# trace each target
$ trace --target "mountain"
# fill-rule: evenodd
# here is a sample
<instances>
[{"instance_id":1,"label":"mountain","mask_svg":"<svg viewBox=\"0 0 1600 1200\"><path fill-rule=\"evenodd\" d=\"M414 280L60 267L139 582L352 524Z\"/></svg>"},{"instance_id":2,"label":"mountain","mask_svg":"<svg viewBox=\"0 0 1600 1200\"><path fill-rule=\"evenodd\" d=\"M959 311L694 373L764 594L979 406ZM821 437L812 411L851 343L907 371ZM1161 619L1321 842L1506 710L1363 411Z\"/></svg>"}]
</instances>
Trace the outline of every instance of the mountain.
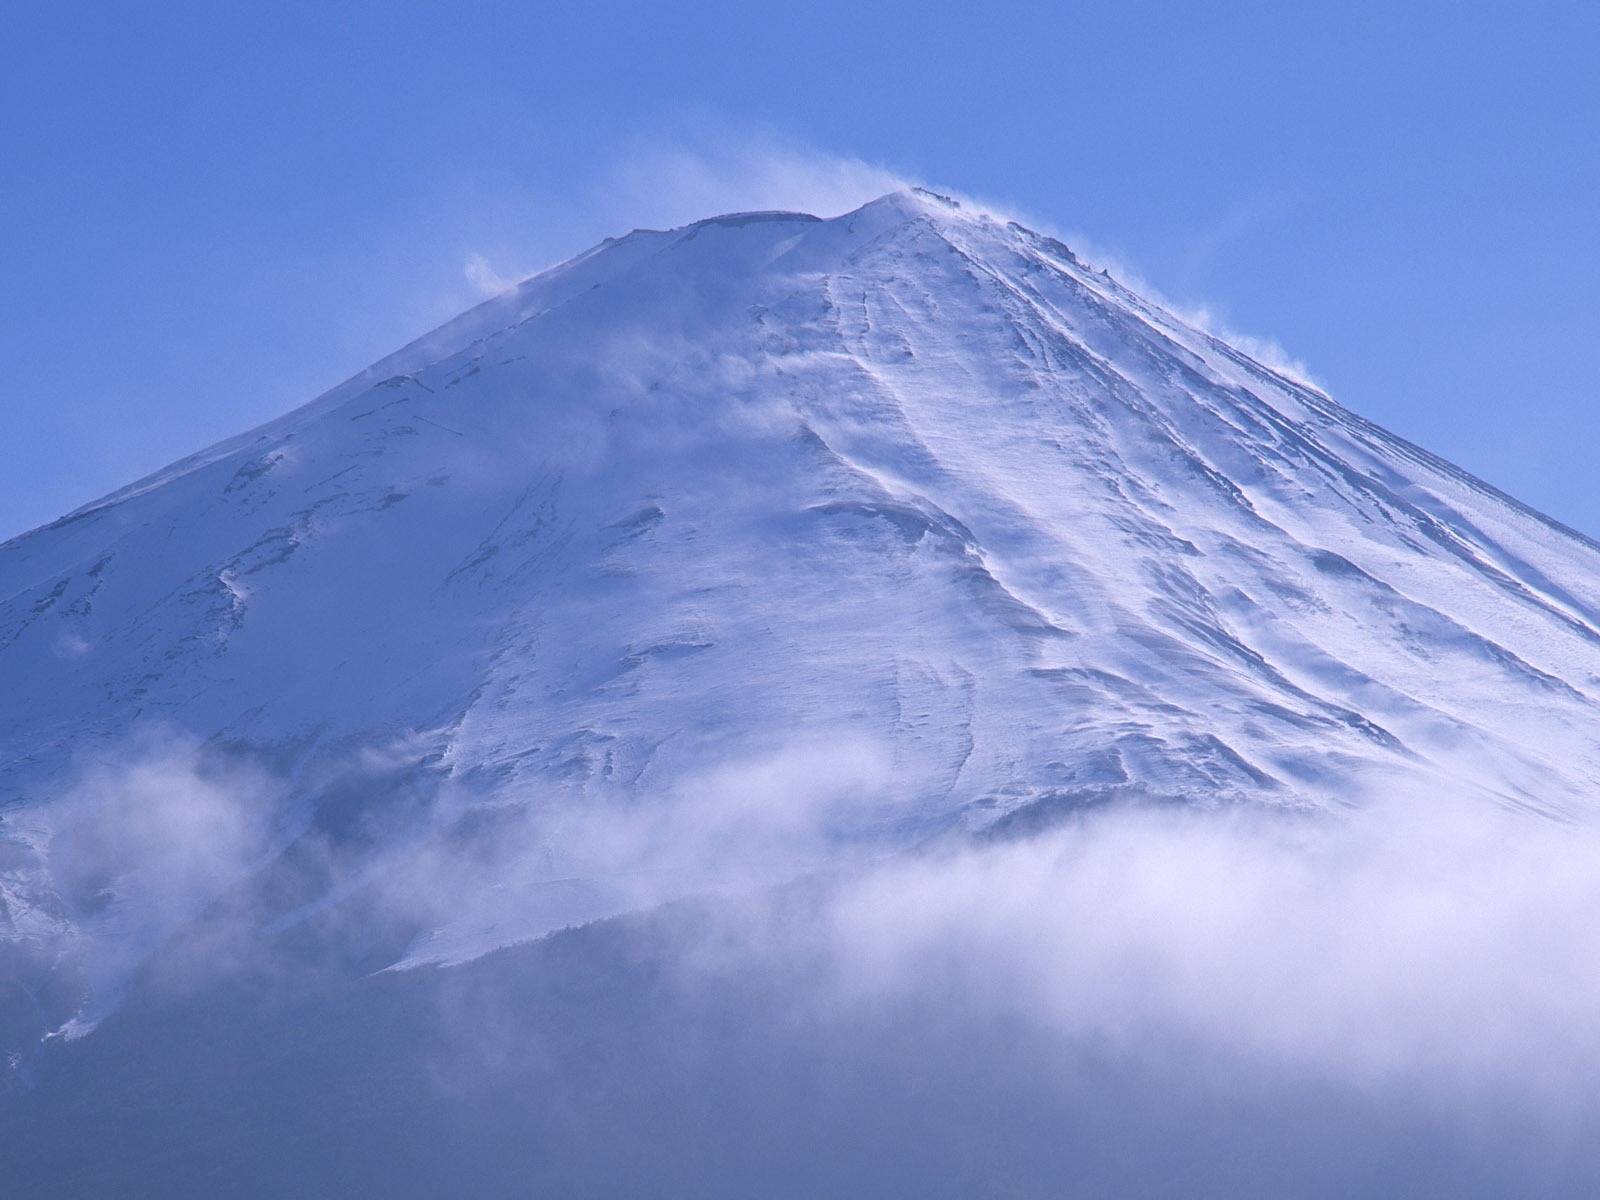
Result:
<instances>
[{"instance_id":1,"label":"mountain","mask_svg":"<svg viewBox=\"0 0 1600 1200\"><path fill-rule=\"evenodd\" d=\"M1600 547L1137 295L1048 236L916 189L833 219L755 212L613 239L473 310L293 413L193 456L0 548L0 972L0 1030L20 1069L47 1069L41 1036L88 1034L173 946L336 943L350 973L471 963L497 948L689 896L740 894L958 839L1018 838L1109 804L1326 814L1417 795L1571 821L1594 813L1600 778Z\"/></svg>"}]
</instances>

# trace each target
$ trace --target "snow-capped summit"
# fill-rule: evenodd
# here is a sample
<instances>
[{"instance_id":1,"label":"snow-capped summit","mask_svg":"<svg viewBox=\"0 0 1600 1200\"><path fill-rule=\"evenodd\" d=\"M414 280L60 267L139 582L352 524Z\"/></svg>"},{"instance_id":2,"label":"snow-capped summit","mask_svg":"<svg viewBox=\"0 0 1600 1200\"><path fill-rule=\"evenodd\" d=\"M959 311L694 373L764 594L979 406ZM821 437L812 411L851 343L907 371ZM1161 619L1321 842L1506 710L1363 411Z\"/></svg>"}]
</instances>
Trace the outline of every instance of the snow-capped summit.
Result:
<instances>
[{"instance_id":1,"label":"snow-capped summit","mask_svg":"<svg viewBox=\"0 0 1600 1200\"><path fill-rule=\"evenodd\" d=\"M1107 798L1325 809L1423 793L1560 815L1591 808L1600 790L1600 548L1141 298L1046 236L925 192L910 190L829 220L793 213L748 213L616 238L483 304L309 404L0 547L1 936L82 965L86 1021L143 953L223 895L270 876L251 910L274 936L372 889L471 863L450 907L418 910L394 962L455 961L546 930L723 883L772 883L844 855L891 853L949 829L1009 828ZM223 850L202 830L197 868L164 824L145 831L125 783L151 737L201 749L193 780L246 772L248 801L225 800ZM92 871L69 868L88 820L135 833Z\"/></svg>"}]
</instances>

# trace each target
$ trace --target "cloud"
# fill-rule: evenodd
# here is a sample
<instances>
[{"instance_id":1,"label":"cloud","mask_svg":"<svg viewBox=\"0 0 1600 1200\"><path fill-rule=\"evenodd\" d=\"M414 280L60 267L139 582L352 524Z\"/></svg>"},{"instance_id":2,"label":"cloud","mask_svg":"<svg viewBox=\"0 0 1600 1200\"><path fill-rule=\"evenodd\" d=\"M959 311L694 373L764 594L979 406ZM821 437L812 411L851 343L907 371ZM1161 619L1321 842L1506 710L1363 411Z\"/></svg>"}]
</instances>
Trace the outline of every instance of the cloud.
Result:
<instances>
[{"instance_id":1,"label":"cloud","mask_svg":"<svg viewBox=\"0 0 1600 1200\"><path fill-rule=\"evenodd\" d=\"M1469 1103L1507 1094L1549 1104L1600 1106L1591 1084L1600 1067L1600 923L1600 831L1485 811L1475 806L1413 800L1371 807L1341 819L1137 809L1101 814L1041 839L896 861L844 886L832 904L826 931L840 993L865 1001L930 991L958 997L965 1008L1004 1012L1071 1041L1118 1045L1131 1054L1153 1046L1197 1045L1260 1073L1306 1073L1352 1087L1395 1087Z\"/></svg>"},{"instance_id":2,"label":"cloud","mask_svg":"<svg viewBox=\"0 0 1600 1200\"><path fill-rule=\"evenodd\" d=\"M1027 840L986 843L946 838L909 854L827 870L783 888L753 888L574 931L446 973L448 1040L435 1065L457 1095L486 1086L488 1112L515 1098L531 1127L558 1116L569 1147L626 1138L641 1162L739 1190L693 1130L716 1129L718 1148L758 1148L762 1160L854 1164L795 1185L795 1194L1231 1195L1586 1195L1599 1175L1600 1098L1592 1085L1600 1063L1600 831L1411 796L1350 815L1106 807ZM562 1167L596 1194L628 1194L581 1149ZM864 1163L893 1162L874 1186L860 1183ZM571 1047L627 1047L610 1059Z\"/></svg>"},{"instance_id":3,"label":"cloud","mask_svg":"<svg viewBox=\"0 0 1600 1200\"><path fill-rule=\"evenodd\" d=\"M405 958L405 966L466 961L510 942L542 936L552 930L656 906L688 895L736 892L782 883L869 849L882 838L877 824L905 802L885 746L843 730L826 741L801 739L704 767L660 788L604 790L582 796L541 796L513 788L493 805L481 806L400 861L378 886L382 907L421 929Z\"/></svg>"},{"instance_id":4,"label":"cloud","mask_svg":"<svg viewBox=\"0 0 1600 1200\"><path fill-rule=\"evenodd\" d=\"M808 876L819 900L801 924L776 920L765 903L741 901L726 909L727 927L675 947L684 964L732 953L732 969L782 974L781 959L826 963L795 1002L821 1011L932 1003L1022 1022L1065 1043L1145 1048L1186 1044L1254 1071L1306 1073L1350 1087L1397 1087L1466 1100L1510 1093L1547 1104L1588 1105L1588 1083L1600 1069L1600 829L1503 814L1472 804L1406 796L1341 815L1132 807L1098 811L1034 838L993 843L948 835L916 853L891 852L923 786L883 745L840 731L693 768L654 785L573 793L513 784L487 795L412 780L428 746L407 744L381 760L361 755L322 775L321 794L364 816L352 834L313 823L296 852L311 874L286 890L306 902L301 916L275 902L237 902L219 917L216 900L265 867L282 846L289 793L284 781L176 735L157 736L90 766L51 814L49 877L82 929L77 950L97 998L77 1028L87 1028L113 1004L120 982L177 931L209 912L235 953L312 916L328 931L382 926L416 931L405 962L463 962L513 941L690 896L751 896Z\"/></svg>"},{"instance_id":5,"label":"cloud","mask_svg":"<svg viewBox=\"0 0 1600 1200\"><path fill-rule=\"evenodd\" d=\"M290 791L268 774L176 735L147 740L92 765L70 792L49 847L54 882L86 923L82 953L102 1005L117 983L182 926L211 923L199 950L254 973L250 991L294 981L274 942L302 922L360 952L363 973L395 961L463 963L446 971L404 972L416 998L442 994L450 1040L429 1051L449 1089L510 1088L537 1114L570 1114L574 1136L603 1138L623 1096L652 1113L735 1085L751 1113L854 1114L858 1150L895 1137L958 1161L963 1138L996 1141L1007 1169L1036 1180L1058 1178L1066 1160L1111 1174L1137 1160L1153 1191L1185 1192L1245 1144L1273 1161L1240 1194L1283 1194L1341 1145L1342 1184L1400 1178L1386 1148L1428 1131L1408 1171L1472 1150L1526 1183L1550 1154L1560 1171L1595 1169L1571 1131L1600 1127L1600 828L1497 812L1479 804L1408 795L1341 814L1250 808L1101 807L1017 841L948 831L906 852L896 822L915 810L922 782L884 746L841 730L695 764L669 781L582 795L512 783L485 794L416 780L427 737L346 755L314 781L334 820L313 823L298 843L299 868L278 864ZM630 1047L613 1072L560 1050L575 1038ZM192 997L195 955L164 953L145 972L180 972ZM581 926L514 953L476 956L564 925ZM237 883L252 875L269 885L245 900ZM85 1032L105 1008L93 1007L68 1032ZM675 1162L669 1124L656 1151ZM287 923L284 895L307 904Z\"/></svg>"},{"instance_id":6,"label":"cloud","mask_svg":"<svg viewBox=\"0 0 1600 1200\"><path fill-rule=\"evenodd\" d=\"M813 1027L845 1014L936 1013L943 1019L1020 1025L1074 1054L1094 1046L1137 1061L1206 1062L1217 1087L1234 1074L1269 1080L1310 1079L1346 1092L1438 1106L1462 1121L1497 1103L1600 1118L1600 922L1600 826L1550 822L1442 797L1398 796L1343 814L1251 808L1217 811L1131 805L1098 809L1040 835L1005 842L948 833L909 853L875 837L913 809L920 786L883 746L847 737L796 742L741 761L709 761L665 790L591 797L579 806L512 794L498 819L431 845L393 878L387 902L438 933L413 944L411 962L460 962L524 934L701 895L712 917L682 928L660 953L677 963L687 994L724 976L799 980L787 1001ZM807 903L784 900L799 880Z\"/></svg>"},{"instance_id":7,"label":"cloud","mask_svg":"<svg viewBox=\"0 0 1600 1200\"><path fill-rule=\"evenodd\" d=\"M281 795L278 783L246 763L203 749L194 739L169 731L149 732L118 751L97 756L42 816L50 828L45 843L49 885L73 921L69 954L88 987L88 1005L62 1032L79 1037L115 1008L128 976L172 935L263 862L272 840Z\"/></svg>"}]
</instances>

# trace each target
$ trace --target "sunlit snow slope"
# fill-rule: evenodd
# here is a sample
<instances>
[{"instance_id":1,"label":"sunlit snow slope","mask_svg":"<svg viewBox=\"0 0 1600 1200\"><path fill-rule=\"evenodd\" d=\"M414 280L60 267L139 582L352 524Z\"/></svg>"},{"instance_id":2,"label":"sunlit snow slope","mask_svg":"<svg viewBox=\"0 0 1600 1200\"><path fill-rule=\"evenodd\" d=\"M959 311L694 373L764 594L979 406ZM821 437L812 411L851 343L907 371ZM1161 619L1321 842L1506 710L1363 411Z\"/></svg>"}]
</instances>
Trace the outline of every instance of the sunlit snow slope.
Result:
<instances>
[{"instance_id":1,"label":"sunlit snow slope","mask_svg":"<svg viewBox=\"0 0 1600 1200\"><path fill-rule=\"evenodd\" d=\"M1559 815L1591 809L1600 790L1600 548L1141 299L1051 239L922 192L895 194L835 220L762 212L614 239L462 317L309 405L0 548L0 868L4 929L18 947L73 949L103 993L121 963L93 968L96 937L159 937L189 914L170 904L152 921L131 921L114 877L87 891L51 870L58 802L88 754L116 754L146 729L193 740L277 781L259 791L270 833L229 869L246 875L330 829L360 867L325 891L449 856L469 829L503 828L502 853L474 860L476 885L518 897L489 911L465 888L454 911L422 913L406 961L454 960L520 937L727 879L766 882L840 854L890 852L952 827L1012 826L1103 797L1331 808L1423 791ZM267 916L284 929L326 899L302 888Z\"/></svg>"}]
</instances>

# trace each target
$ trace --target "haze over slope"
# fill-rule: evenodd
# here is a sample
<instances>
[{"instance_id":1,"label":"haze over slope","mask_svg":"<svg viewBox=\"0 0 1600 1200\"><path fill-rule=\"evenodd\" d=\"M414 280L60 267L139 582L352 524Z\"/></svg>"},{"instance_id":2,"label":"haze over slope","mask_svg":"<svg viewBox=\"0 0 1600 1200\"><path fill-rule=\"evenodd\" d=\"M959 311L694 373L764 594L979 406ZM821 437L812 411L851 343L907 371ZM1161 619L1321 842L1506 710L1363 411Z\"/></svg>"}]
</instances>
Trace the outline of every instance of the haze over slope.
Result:
<instances>
[{"instance_id":1,"label":"haze over slope","mask_svg":"<svg viewBox=\"0 0 1600 1200\"><path fill-rule=\"evenodd\" d=\"M829 862L905 849L949 829L1010 831L1112 798L1325 810L1410 793L1566 817L1592 812L1600 778L1600 549L1141 299L1049 238L927 193L907 191L830 221L788 212L745 214L614 239L465 315L309 405L0 547L0 785L4 932L36 982L27 1027L99 1020L138 961L220 898L250 884L249 922L275 936L372 896L403 932L382 963L455 962L546 931L717 886L779 883ZM152 776L148 788L108 766L132 746ZM182 805L159 803L188 754Z\"/></svg>"}]
</instances>

